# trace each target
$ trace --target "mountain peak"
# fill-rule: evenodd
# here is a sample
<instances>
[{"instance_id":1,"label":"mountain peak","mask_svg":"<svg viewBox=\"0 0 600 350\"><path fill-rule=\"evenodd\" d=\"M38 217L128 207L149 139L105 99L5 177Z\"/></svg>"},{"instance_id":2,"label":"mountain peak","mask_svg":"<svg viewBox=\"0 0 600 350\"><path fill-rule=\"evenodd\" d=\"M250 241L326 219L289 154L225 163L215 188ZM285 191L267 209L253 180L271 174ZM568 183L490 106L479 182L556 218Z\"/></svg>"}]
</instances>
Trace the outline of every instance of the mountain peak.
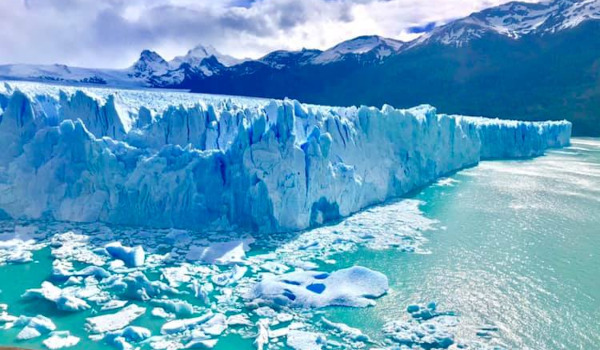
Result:
<instances>
[{"instance_id":1,"label":"mountain peak","mask_svg":"<svg viewBox=\"0 0 600 350\"><path fill-rule=\"evenodd\" d=\"M166 62L159 54L154 51L146 49L141 52L141 53L138 61L151 62L160 62L164 61Z\"/></svg>"},{"instance_id":2,"label":"mountain peak","mask_svg":"<svg viewBox=\"0 0 600 350\"><path fill-rule=\"evenodd\" d=\"M487 33L499 34L514 39L518 39L524 35L533 34L543 35L549 33L554 33L565 29L572 28L587 20L600 19L600 0L552 0L552 1L537 3L511 2L495 7L489 8L435 29L431 33L420 38L417 42L435 41L446 45L461 46L474 39L480 38Z\"/></svg>"},{"instance_id":3,"label":"mountain peak","mask_svg":"<svg viewBox=\"0 0 600 350\"><path fill-rule=\"evenodd\" d=\"M183 56L178 56L174 58L171 63L172 68L179 68L182 64L186 63L193 67L199 66L203 60L207 58L214 57L223 65L227 67L235 65L240 63L244 61L231 56L222 54L218 51L211 45L201 45L196 45L196 46L190 50Z\"/></svg>"},{"instance_id":4,"label":"mountain peak","mask_svg":"<svg viewBox=\"0 0 600 350\"><path fill-rule=\"evenodd\" d=\"M375 35L364 35L345 41L325 51L315 58L313 62L319 64L327 63L339 60L342 57L349 54L359 55L375 51L378 58L381 59L399 51L405 44L404 42Z\"/></svg>"},{"instance_id":5,"label":"mountain peak","mask_svg":"<svg viewBox=\"0 0 600 350\"><path fill-rule=\"evenodd\" d=\"M211 45L202 45L201 44L197 45L188 51L186 56L193 56L197 57L202 56L204 57L217 56L221 54Z\"/></svg>"},{"instance_id":6,"label":"mountain peak","mask_svg":"<svg viewBox=\"0 0 600 350\"><path fill-rule=\"evenodd\" d=\"M146 77L154 75L160 75L165 73L168 69L168 63L157 53L153 51L149 50L143 50L137 62L135 62L131 69L133 70L133 76L138 77Z\"/></svg>"}]
</instances>

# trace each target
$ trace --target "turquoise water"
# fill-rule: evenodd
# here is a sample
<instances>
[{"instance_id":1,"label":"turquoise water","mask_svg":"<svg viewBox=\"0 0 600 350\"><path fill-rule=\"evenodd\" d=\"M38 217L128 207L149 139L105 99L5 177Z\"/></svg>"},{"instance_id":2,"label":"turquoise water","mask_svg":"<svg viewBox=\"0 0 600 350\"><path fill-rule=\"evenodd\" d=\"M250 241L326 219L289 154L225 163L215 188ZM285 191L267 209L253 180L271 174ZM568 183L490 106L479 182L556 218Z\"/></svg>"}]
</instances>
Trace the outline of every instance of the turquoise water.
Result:
<instances>
[{"instance_id":1,"label":"turquoise water","mask_svg":"<svg viewBox=\"0 0 600 350\"><path fill-rule=\"evenodd\" d=\"M435 301L439 309L456 312L460 323L454 329L456 341L517 349L596 349L600 343L600 215L600 140L576 139L570 148L548 152L547 156L531 160L485 162L474 168L468 169L423 190L410 199L421 201L420 213L401 219L408 223L417 222L408 249L375 249L372 245L362 244L343 252L335 251L326 257L311 257L322 269L330 271L355 265L361 265L384 273L390 280L390 292L377 300L377 306L363 309L332 308L295 314L312 331L324 332L329 340L336 337L319 328L320 316L360 329L372 338L375 346L385 346L382 328L386 322L405 319L407 305ZM74 348L107 349L105 343L89 341L83 323L97 311L91 310L75 313L60 312L47 301L23 301L20 296L27 288L37 288L51 275L52 263L51 247L33 251L33 262L0 266L0 303L7 303L10 315L45 315L51 318L59 330L68 330L82 341ZM215 349L252 349L256 329L251 327L244 331L228 330L219 340ZM369 225L385 225L405 212L382 216L379 208L362 214L364 221L349 226L369 231ZM42 349L42 338L25 342L14 341L18 329L0 330L0 345L16 345ZM258 255L280 249L297 238L293 237L286 242L264 243L258 239L249 255ZM147 314L132 323L146 327L156 335L165 321ZM149 279L159 279L160 266L145 271ZM248 313L255 322L257 318L239 302L227 307L237 307ZM177 297L198 305L192 296L185 295ZM423 224L420 220L437 220L433 225ZM270 348L285 348L280 341ZM149 343L143 343L141 348L149 348ZM387 208L397 208L392 203ZM163 253L157 247L155 253Z\"/></svg>"},{"instance_id":2,"label":"turquoise water","mask_svg":"<svg viewBox=\"0 0 600 350\"><path fill-rule=\"evenodd\" d=\"M338 258L341 264L357 264L379 269L388 275L394 290L375 307L352 314L342 310L335 311L337 318L359 328L377 330L386 321L400 316L408 303L434 301L445 308L459 312L461 318L460 333L467 338L473 337L480 326L491 324L499 328L490 342L513 349L598 349L600 343L600 141L575 140L569 149L549 152L547 156L533 160L486 162L475 168L460 172L451 178L458 181L453 187L430 187L415 196L427 203L422 208L426 216L439 220L446 229L432 232L427 247L430 255L401 254L391 251L372 251L364 250Z\"/></svg>"}]
</instances>

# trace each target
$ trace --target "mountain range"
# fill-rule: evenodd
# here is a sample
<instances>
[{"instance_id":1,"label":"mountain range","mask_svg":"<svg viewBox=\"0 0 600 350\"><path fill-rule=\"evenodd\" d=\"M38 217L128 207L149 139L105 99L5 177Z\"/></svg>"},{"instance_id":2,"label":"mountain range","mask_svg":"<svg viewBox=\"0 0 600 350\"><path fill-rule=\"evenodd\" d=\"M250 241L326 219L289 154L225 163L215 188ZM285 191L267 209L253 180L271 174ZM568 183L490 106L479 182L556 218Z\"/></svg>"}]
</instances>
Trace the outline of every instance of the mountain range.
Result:
<instances>
[{"instance_id":1,"label":"mountain range","mask_svg":"<svg viewBox=\"0 0 600 350\"><path fill-rule=\"evenodd\" d=\"M291 97L309 103L336 105L381 105L386 103L401 108L427 103L435 105L441 112L527 120L566 119L572 121L574 135L600 136L600 0L554 0L542 3L513 2L484 10L435 28L413 41L406 42L375 36L364 36L343 42L327 50L275 51L257 60L240 60L221 54L211 47L199 46L168 62L156 53L148 50L142 52L138 61L128 68L107 70L69 67L62 65L0 65L0 78L121 86L140 86L187 89L198 92L277 98Z\"/></svg>"}]
</instances>

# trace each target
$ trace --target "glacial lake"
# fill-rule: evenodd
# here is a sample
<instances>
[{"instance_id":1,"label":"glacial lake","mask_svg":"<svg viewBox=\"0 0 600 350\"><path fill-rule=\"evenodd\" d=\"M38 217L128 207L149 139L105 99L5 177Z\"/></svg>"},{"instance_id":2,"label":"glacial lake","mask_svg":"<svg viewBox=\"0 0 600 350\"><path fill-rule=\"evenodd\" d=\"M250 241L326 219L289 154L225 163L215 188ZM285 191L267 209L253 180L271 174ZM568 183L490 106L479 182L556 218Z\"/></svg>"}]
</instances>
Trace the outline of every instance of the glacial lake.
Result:
<instances>
[{"instance_id":1,"label":"glacial lake","mask_svg":"<svg viewBox=\"0 0 600 350\"><path fill-rule=\"evenodd\" d=\"M208 314L237 315L247 323L206 330L207 338L216 339L215 349L254 349L260 320L269 319L272 335L264 349L287 349L286 331L297 330L319 336L319 341L300 344L307 349L382 348L403 345L401 338L389 332L391 321L409 337L423 327L437 326L433 336L445 334L453 340L451 347L525 349L594 349L600 344L600 161L600 139L574 139L570 148L548 151L545 157L528 160L482 162L478 167L463 170L405 199L371 208L338 223L303 233L266 237L229 233L210 236L177 230L157 230L57 223L3 221L0 225L0 303L8 306L3 316L42 315L52 320L58 331L68 331L80 340L72 349L94 350L115 348L102 339L91 340L86 318L119 312L124 305L109 304L114 299L147 309L130 324L147 328L152 337L139 341L127 341L134 348L177 349L188 343L197 335L190 330L174 335L160 335L164 323ZM263 273L280 274L303 268L331 272L357 265L381 272L389 278L388 294L374 300L375 306L363 308L330 307L319 309L254 307L246 296ZM249 249L239 264L202 264L193 261L194 246L224 245L234 241ZM58 310L55 302L37 298L22 298L27 289L39 289L45 280L71 292L89 305L88 309L75 312ZM142 274L150 281L160 281L174 290L164 295L134 298L140 286L128 285L134 294L109 284L105 280L131 274ZM143 267L127 268L99 252L104 245L117 240L128 246L142 245L147 255ZM12 345L44 350L48 333L27 341L15 340L22 329L0 319L0 333L0 345ZM431 319L416 319L406 311L410 305L424 305L436 303ZM103 268L112 277L75 276L76 272L93 265ZM326 323L345 324L369 336L368 343ZM193 309L183 311L163 301L177 300ZM193 292L192 285L208 286L201 298ZM74 274L71 279L57 277L52 268ZM248 268L234 277L234 266ZM425 340L410 345L430 347ZM5 262L21 258L25 263Z\"/></svg>"}]
</instances>

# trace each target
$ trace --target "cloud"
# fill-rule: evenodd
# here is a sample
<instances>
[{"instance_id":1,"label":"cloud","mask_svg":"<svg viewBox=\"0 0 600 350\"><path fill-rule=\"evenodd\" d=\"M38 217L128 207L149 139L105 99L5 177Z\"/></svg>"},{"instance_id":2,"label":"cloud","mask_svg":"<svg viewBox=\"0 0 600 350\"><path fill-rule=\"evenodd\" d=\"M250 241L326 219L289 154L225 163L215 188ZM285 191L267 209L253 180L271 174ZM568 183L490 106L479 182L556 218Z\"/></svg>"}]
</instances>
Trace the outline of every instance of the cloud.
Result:
<instances>
[{"instance_id":1,"label":"cloud","mask_svg":"<svg viewBox=\"0 0 600 350\"><path fill-rule=\"evenodd\" d=\"M407 41L431 29L432 23L441 24L485 8L507 2L506 0L240 0L18 0L3 0L3 9L0 13L0 63L63 63L77 66L100 67L124 67L130 65L144 48L153 49L168 59L184 53L190 48L198 44L212 45L220 51L234 56L255 58L277 49L297 50L303 48L325 49L355 36L375 34Z\"/></svg>"}]
</instances>

